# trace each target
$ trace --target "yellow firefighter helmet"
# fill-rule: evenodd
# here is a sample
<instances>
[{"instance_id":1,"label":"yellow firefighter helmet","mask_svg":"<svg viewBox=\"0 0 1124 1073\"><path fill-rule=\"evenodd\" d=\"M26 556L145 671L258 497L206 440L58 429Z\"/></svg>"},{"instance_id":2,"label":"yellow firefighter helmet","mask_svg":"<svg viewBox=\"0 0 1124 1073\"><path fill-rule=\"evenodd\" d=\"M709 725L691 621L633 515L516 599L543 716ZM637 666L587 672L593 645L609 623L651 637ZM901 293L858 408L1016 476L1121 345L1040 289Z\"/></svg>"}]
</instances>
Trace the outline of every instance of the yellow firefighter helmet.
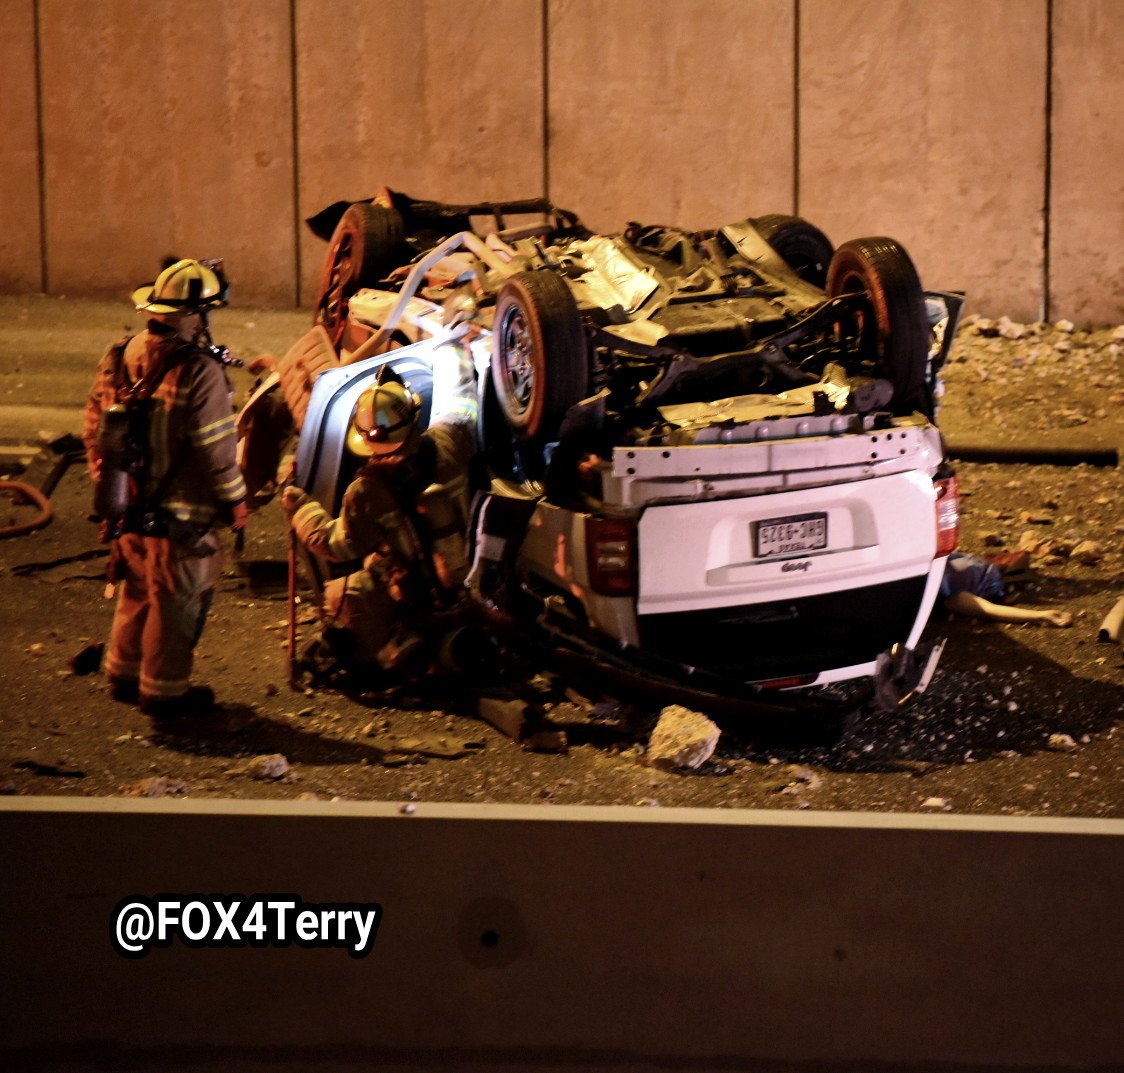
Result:
<instances>
[{"instance_id":1,"label":"yellow firefighter helmet","mask_svg":"<svg viewBox=\"0 0 1124 1073\"><path fill-rule=\"evenodd\" d=\"M420 397L396 378L389 378L364 391L357 402L347 437L347 447L355 454L362 457L387 457L406 450L418 440L414 434L421 405Z\"/></svg>"},{"instance_id":2,"label":"yellow firefighter helmet","mask_svg":"<svg viewBox=\"0 0 1124 1073\"><path fill-rule=\"evenodd\" d=\"M163 270L152 284L143 285L132 293L132 299L138 311L160 314L199 313L226 305L228 285L221 268L221 261L200 261L183 258Z\"/></svg>"}]
</instances>

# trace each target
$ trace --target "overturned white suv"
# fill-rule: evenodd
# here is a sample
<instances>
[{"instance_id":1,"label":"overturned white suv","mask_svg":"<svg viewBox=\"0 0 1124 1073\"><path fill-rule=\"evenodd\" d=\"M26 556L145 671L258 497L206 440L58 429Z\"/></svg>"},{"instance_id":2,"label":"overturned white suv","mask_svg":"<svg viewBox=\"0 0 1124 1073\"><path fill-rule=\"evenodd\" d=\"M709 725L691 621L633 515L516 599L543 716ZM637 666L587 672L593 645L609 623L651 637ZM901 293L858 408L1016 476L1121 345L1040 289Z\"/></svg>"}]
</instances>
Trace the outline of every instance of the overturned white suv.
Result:
<instances>
[{"instance_id":1,"label":"overturned white suv","mask_svg":"<svg viewBox=\"0 0 1124 1073\"><path fill-rule=\"evenodd\" d=\"M934 420L938 378L963 300L960 295L923 291L907 253L890 238L859 239L834 249L820 230L798 218L770 215L705 233L634 225L624 235L593 236L571 215L539 203L441 207L460 224L487 213L496 225L414 240L410 210L435 205L389 194L341 208L325 267L317 327L286 358L241 419L248 441L258 407L278 383L300 425L297 480L332 510L348 479L344 438L355 400L387 362L433 407L433 368L469 349L478 374L480 467L476 532L503 548L481 595L549 645L556 660L575 673L593 671L621 687L710 709L765 712L825 703L815 687L876 678L882 704L895 704L925 686L936 659L915 654L957 534L957 492ZM504 208L543 217L520 228L504 228Z\"/></svg>"}]
</instances>

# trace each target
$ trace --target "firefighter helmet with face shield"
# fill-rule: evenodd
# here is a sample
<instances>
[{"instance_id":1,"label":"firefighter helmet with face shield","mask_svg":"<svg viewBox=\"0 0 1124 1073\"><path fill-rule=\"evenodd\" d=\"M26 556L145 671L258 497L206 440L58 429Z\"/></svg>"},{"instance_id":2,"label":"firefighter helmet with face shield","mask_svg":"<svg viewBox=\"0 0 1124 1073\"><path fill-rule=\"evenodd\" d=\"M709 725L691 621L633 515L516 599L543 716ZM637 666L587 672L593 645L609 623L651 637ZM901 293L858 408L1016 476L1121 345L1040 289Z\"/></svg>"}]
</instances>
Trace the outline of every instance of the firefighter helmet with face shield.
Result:
<instances>
[{"instance_id":1,"label":"firefighter helmet with face shield","mask_svg":"<svg viewBox=\"0 0 1124 1073\"><path fill-rule=\"evenodd\" d=\"M221 261L201 261L183 258L163 270L152 284L143 285L132 293L132 299L138 311L161 315L201 313L226 305L228 285L222 271Z\"/></svg>"},{"instance_id":2,"label":"firefighter helmet with face shield","mask_svg":"<svg viewBox=\"0 0 1124 1073\"><path fill-rule=\"evenodd\" d=\"M386 457L406 452L417 443L417 421L421 406L421 399L395 375L380 375L379 382L364 391L356 404L347 437L347 446L352 453L362 457Z\"/></svg>"}]
</instances>

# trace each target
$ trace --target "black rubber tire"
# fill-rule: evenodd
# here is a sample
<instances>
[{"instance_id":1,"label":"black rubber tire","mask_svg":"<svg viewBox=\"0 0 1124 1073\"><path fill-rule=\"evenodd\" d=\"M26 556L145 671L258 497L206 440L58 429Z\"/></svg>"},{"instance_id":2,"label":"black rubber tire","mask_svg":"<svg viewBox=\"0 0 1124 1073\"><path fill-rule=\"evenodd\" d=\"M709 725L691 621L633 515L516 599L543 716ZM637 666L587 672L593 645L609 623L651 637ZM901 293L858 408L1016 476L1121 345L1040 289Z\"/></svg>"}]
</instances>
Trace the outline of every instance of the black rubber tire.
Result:
<instances>
[{"instance_id":1,"label":"black rubber tire","mask_svg":"<svg viewBox=\"0 0 1124 1073\"><path fill-rule=\"evenodd\" d=\"M926 381L930 334L923 292L916 268L905 249L892 238L870 237L848 241L837 249L830 265L826 285L828 296L835 297L846 293L864 292L870 297L875 324L861 326L876 364L876 374L892 383L894 391L891 407L895 414L904 415L917 411L933 418L933 402Z\"/></svg>"},{"instance_id":2,"label":"black rubber tire","mask_svg":"<svg viewBox=\"0 0 1124 1073\"><path fill-rule=\"evenodd\" d=\"M346 209L335 229L324 262L317 294L315 323L323 324L335 347L340 345L346 325L348 299L361 288L375 285L391 271L409 258L409 249L405 245L405 232L403 218L396 210L367 202L355 202Z\"/></svg>"},{"instance_id":3,"label":"black rubber tire","mask_svg":"<svg viewBox=\"0 0 1124 1073\"><path fill-rule=\"evenodd\" d=\"M832 243L822 231L801 217L779 214L769 214L752 220L753 226L796 274L800 279L821 289L825 287L828 269L835 250Z\"/></svg>"},{"instance_id":4,"label":"black rubber tire","mask_svg":"<svg viewBox=\"0 0 1124 1073\"><path fill-rule=\"evenodd\" d=\"M519 272L505 282L498 293L493 327L492 378L498 402L514 435L522 441L548 442L556 437L559 424L569 408L586 397L589 380L588 346L581 316L569 286L553 272L544 270Z\"/></svg>"}]
</instances>

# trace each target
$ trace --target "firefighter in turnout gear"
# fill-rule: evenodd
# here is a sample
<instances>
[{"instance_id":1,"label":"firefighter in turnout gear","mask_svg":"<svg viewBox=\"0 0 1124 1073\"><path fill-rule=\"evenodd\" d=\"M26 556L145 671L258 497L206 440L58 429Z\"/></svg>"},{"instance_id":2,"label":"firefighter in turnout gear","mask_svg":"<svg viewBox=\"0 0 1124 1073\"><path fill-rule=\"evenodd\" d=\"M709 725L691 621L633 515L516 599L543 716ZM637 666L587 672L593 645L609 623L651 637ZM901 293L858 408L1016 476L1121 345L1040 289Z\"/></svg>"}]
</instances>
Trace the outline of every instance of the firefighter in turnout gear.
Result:
<instances>
[{"instance_id":1,"label":"firefighter in turnout gear","mask_svg":"<svg viewBox=\"0 0 1124 1073\"><path fill-rule=\"evenodd\" d=\"M334 663L411 677L426 672L440 638L429 627L431 614L457 603L467 571L468 469L474 450L477 405L473 364L468 347L450 340L434 360L432 418L424 432L418 427L421 400L385 365L376 383L359 397L347 433L347 448L364 463L345 493L339 516L335 518L299 488L288 486L281 497L297 539L312 554L333 564L360 563L362 567L325 583L322 607L323 639Z\"/></svg>"},{"instance_id":2,"label":"firefighter in turnout gear","mask_svg":"<svg viewBox=\"0 0 1124 1073\"><path fill-rule=\"evenodd\" d=\"M139 702L143 712L155 716L177 716L209 711L215 703L210 688L190 685L194 649L203 629L219 572L217 524L243 529L247 515L245 483L236 461L236 435L231 386L225 371L226 351L211 342L206 313L226 304L227 285L218 263L180 260L132 295L137 310L148 314L146 330L112 345L101 360L86 406L84 443L95 488L95 506L112 546L108 596L116 583L119 591L105 666L113 698Z\"/></svg>"}]
</instances>

